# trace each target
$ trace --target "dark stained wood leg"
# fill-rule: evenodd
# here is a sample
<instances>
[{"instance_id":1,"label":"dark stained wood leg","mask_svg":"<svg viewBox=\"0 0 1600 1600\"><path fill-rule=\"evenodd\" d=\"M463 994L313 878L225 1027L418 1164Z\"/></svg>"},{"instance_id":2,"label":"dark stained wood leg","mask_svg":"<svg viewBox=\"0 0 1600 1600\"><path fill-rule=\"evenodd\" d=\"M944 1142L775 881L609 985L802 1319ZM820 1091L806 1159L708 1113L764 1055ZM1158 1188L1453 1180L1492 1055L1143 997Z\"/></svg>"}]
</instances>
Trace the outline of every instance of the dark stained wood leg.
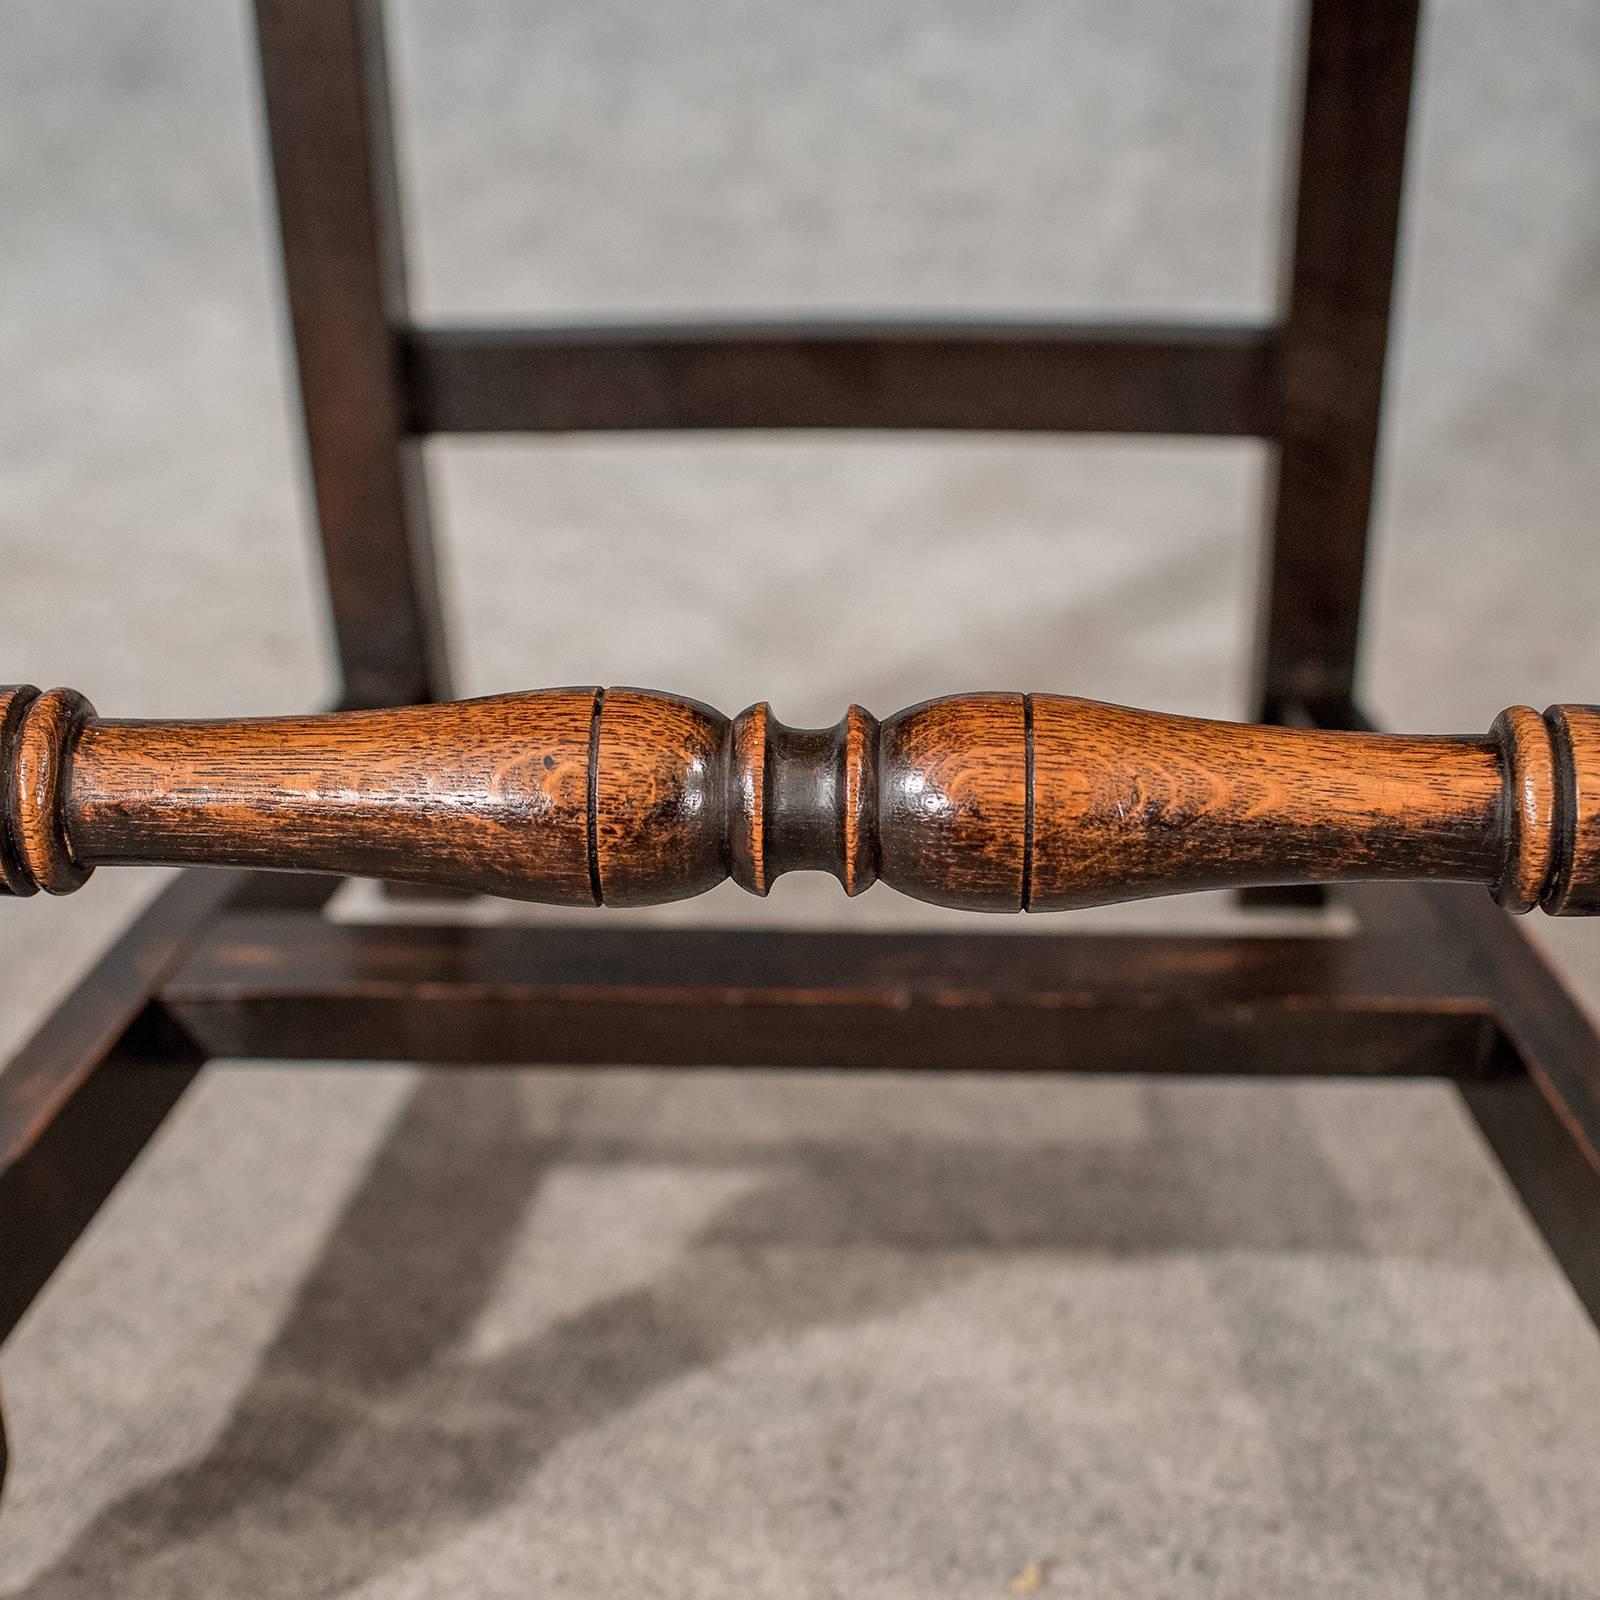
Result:
<instances>
[{"instance_id":1,"label":"dark stained wood leg","mask_svg":"<svg viewBox=\"0 0 1600 1600\"><path fill-rule=\"evenodd\" d=\"M1523 930L1487 907L1468 907L1459 895L1424 894L1436 906L1447 906L1455 936L1475 943L1517 1073L1510 1079L1462 1090L1464 1101L1585 1308L1600 1328L1600 1034Z\"/></svg>"},{"instance_id":2,"label":"dark stained wood leg","mask_svg":"<svg viewBox=\"0 0 1600 1600\"><path fill-rule=\"evenodd\" d=\"M86 976L0 1073L0 1339L4 1338L196 1072L200 1053L150 1008L150 995L181 962L215 916L248 880L243 873L185 873L157 898Z\"/></svg>"},{"instance_id":3,"label":"dark stained wood leg","mask_svg":"<svg viewBox=\"0 0 1600 1600\"><path fill-rule=\"evenodd\" d=\"M1522 1203L1591 1319L1600 1330L1600 1175L1539 1086L1524 1070L1505 1078L1457 1085L1462 1099L1517 1192Z\"/></svg>"},{"instance_id":4,"label":"dark stained wood leg","mask_svg":"<svg viewBox=\"0 0 1600 1600\"><path fill-rule=\"evenodd\" d=\"M1371 510L1419 6L1417 0L1310 0L1301 137L1289 211L1293 219L1287 304L1280 344L1281 422L1271 495L1271 525L1262 607L1256 703L1262 721L1284 721L1293 705L1313 708L1323 726L1344 722L1353 698L1363 581Z\"/></svg>"},{"instance_id":5,"label":"dark stained wood leg","mask_svg":"<svg viewBox=\"0 0 1600 1600\"><path fill-rule=\"evenodd\" d=\"M1270 474L1270 517L1260 609L1255 715L1262 721L1297 725L1309 704L1323 726L1348 726L1354 686L1419 5L1415 0L1309 0L1299 145L1288 188L1288 291L1279 344L1280 431ZM1246 889L1240 903L1257 907L1315 907L1327 898L1319 886Z\"/></svg>"},{"instance_id":6,"label":"dark stained wood leg","mask_svg":"<svg viewBox=\"0 0 1600 1600\"><path fill-rule=\"evenodd\" d=\"M1496 1015L1501 1033L1493 1071L1487 1078L1458 1085L1463 1101L1584 1307L1600 1328L1600 1034L1514 919L1452 886L1405 885L1338 891L1356 901L1365 926L1395 936L1407 929L1416 942L1452 944Z\"/></svg>"},{"instance_id":7,"label":"dark stained wood leg","mask_svg":"<svg viewBox=\"0 0 1600 1600\"><path fill-rule=\"evenodd\" d=\"M256 0L264 95L283 242L286 285L300 376L311 478L347 706L410 704L448 697L449 681L420 443L406 434L397 331L407 315L403 246L380 6L375 0Z\"/></svg>"},{"instance_id":8,"label":"dark stained wood leg","mask_svg":"<svg viewBox=\"0 0 1600 1600\"><path fill-rule=\"evenodd\" d=\"M1335 893L1355 909L1365 936L1455 952L1467 985L1493 1009L1500 1032L1487 1075L1458 1085L1466 1106L1583 1305L1600 1329L1600 1033L1514 918L1459 885L1423 884L1341 885ZM1372 721L1357 707L1341 723L1371 729Z\"/></svg>"},{"instance_id":9,"label":"dark stained wood leg","mask_svg":"<svg viewBox=\"0 0 1600 1600\"><path fill-rule=\"evenodd\" d=\"M226 905L299 906L303 915L330 895L339 879L199 871L184 873L147 908L0 1072L0 1342L7 1337L204 1064L205 1054L150 997L180 963ZM0 1411L0 1491L4 1486L9 1456L4 1415Z\"/></svg>"},{"instance_id":10,"label":"dark stained wood leg","mask_svg":"<svg viewBox=\"0 0 1600 1600\"><path fill-rule=\"evenodd\" d=\"M45 1129L0 1172L0 1339L8 1335L204 1064L204 1054L161 1013L148 1008L55 1112Z\"/></svg>"},{"instance_id":11,"label":"dark stained wood leg","mask_svg":"<svg viewBox=\"0 0 1600 1600\"><path fill-rule=\"evenodd\" d=\"M150 990L170 972L246 877L236 872L187 872L147 909L0 1072L0 1341L6 1338L200 1067L201 1055L149 1006ZM0 1492L4 1489L10 1450L0 1410Z\"/></svg>"},{"instance_id":12,"label":"dark stained wood leg","mask_svg":"<svg viewBox=\"0 0 1600 1600\"><path fill-rule=\"evenodd\" d=\"M0 1072L0 1341L5 1337L202 1065L204 1053L152 1003L152 996L182 963L219 913L231 904L299 905L302 915L332 892L338 879L217 871L184 873L145 910Z\"/></svg>"},{"instance_id":13,"label":"dark stained wood leg","mask_svg":"<svg viewBox=\"0 0 1600 1600\"><path fill-rule=\"evenodd\" d=\"M1498 1031L1451 949L1398 940L816 933L603 928L578 929L334 924L285 913L227 917L162 988L161 1002L210 1056L529 1064L664 1065L916 1070L1440 1075L1484 1072Z\"/></svg>"}]
</instances>

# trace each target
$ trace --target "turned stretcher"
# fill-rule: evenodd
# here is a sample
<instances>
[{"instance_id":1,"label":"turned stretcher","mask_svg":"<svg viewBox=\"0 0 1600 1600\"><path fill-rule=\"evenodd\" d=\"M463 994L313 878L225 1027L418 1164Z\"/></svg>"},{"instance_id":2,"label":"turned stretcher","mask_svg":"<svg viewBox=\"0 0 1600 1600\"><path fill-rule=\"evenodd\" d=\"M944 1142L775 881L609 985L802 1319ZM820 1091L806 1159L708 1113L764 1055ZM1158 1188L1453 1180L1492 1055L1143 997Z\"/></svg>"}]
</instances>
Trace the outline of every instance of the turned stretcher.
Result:
<instances>
[{"instance_id":1,"label":"turned stretcher","mask_svg":"<svg viewBox=\"0 0 1600 1600\"><path fill-rule=\"evenodd\" d=\"M878 881L937 905L992 911L1045 911L1217 887L1392 879L1480 882L1509 910L1588 915L1600 906L1600 711L1579 705L1503 711L1485 737L1400 736L1243 725L1164 715L1053 695L983 693L927 701L882 721L855 705L830 729L789 728L760 703L731 719L696 701L638 689L568 688L398 709L237 721L151 722L102 719L72 690L0 689L0 877L13 894L72 891L99 865L128 862L265 868L379 877L552 903L627 906L690 898L729 877L759 896L785 871L829 871L854 896Z\"/></svg>"}]
</instances>

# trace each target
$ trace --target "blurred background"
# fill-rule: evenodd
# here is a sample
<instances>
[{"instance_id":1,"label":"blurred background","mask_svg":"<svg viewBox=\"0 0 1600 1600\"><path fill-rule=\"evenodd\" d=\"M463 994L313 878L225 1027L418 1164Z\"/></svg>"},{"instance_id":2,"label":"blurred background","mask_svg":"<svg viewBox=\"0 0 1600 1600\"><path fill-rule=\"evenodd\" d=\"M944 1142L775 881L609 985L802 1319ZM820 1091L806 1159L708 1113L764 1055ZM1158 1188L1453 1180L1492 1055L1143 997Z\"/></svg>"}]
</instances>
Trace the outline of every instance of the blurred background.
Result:
<instances>
[{"instance_id":1,"label":"blurred background","mask_svg":"<svg viewBox=\"0 0 1600 1600\"><path fill-rule=\"evenodd\" d=\"M1594 1337L1445 1091L1417 1088L949 1084L475 1077L428 1088L407 1068L292 1074L247 1067L205 1080L0 1360L18 1458L0 1517L0 1586L6 1594L374 1594L575 1592L989 1594L1034 1564L1047 1593L1600 1595ZM1297 10L1283 0L731 3L396 0L389 25L418 314L429 321L812 308L1256 316L1273 308ZM751 437L438 444L429 456L459 686L466 694L577 682L644 683L806 724L967 688L1037 688L1227 717L1247 712L1264 452L1250 442ZM263 714L329 702L334 680L307 514L247 7L180 0L0 8L0 677L81 688L107 716ZM1364 700L1393 727L1480 733L1502 706L1600 697L1600 10L1432 0L1424 21L1368 615ZM107 871L81 896L0 913L0 1045L15 1046L162 877ZM762 907L725 895L672 916L950 923L878 891L850 916L830 887L786 880ZM1540 925L1582 993L1600 996L1600 933Z\"/></svg>"}]
</instances>

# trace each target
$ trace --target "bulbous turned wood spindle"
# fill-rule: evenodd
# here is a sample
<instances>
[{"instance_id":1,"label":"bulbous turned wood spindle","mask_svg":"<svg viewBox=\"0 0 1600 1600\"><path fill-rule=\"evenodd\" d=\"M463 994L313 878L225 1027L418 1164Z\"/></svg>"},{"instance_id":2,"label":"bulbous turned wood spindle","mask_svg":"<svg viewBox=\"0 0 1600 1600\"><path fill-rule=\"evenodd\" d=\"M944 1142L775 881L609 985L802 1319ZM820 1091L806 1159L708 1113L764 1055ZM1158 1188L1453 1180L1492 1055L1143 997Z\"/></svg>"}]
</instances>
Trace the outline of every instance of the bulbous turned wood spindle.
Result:
<instances>
[{"instance_id":1,"label":"bulbous turned wood spindle","mask_svg":"<svg viewBox=\"0 0 1600 1600\"><path fill-rule=\"evenodd\" d=\"M855 706L831 729L791 729L758 704L733 719L694 701L637 689L560 689L434 706L244 721L144 722L99 719L79 694L0 688L0 880L13 895L76 889L96 865L120 862L228 865L384 877L554 903L638 905L695 896L728 876L759 896L786 870L828 870L853 896L880 879L913 897L959 908L1041 911L1224 886L1399 878L1482 882L1509 910L1588 915L1600 909L1600 709L1578 706L1504 711L1487 737L1409 737L1249 726L1163 715L1058 696L990 693L931 700L881 722Z\"/></svg>"}]
</instances>

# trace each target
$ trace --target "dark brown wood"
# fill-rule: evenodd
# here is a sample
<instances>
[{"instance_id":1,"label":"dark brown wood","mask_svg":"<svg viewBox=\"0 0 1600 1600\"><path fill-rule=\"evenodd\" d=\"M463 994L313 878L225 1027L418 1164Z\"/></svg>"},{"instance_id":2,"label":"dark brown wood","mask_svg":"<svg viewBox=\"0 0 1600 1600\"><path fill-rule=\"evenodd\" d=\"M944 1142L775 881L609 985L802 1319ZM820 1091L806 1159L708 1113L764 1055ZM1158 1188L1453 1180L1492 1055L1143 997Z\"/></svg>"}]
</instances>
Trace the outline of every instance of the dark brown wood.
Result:
<instances>
[{"instance_id":1,"label":"dark brown wood","mask_svg":"<svg viewBox=\"0 0 1600 1600\"><path fill-rule=\"evenodd\" d=\"M1481 897L1458 885L1343 885L1337 893L1355 908L1367 936L1452 952L1466 986L1481 996L1496 1018L1500 1037L1485 1080L1460 1085L1464 1104L1591 1318L1600 1326L1600 1034L1516 920L1499 914Z\"/></svg>"},{"instance_id":2,"label":"dark brown wood","mask_svg":"<svg viewBox=\"0 0 1600 1600\"><path fill-rule=\"evenodd\" d=\"M927 701L880 723L856 706L832 729L788 729L759 704L732 721L701 703L639 689L566 689L383 711L201 723L98 720L79 695L0 690L0 772L7 773L0 853L13 892L73 889L95 865L120 862L242 866L379 876L556 903L630 905L691 897L730 876L759 895L785 870L828 870L853 894L878 878L917 898L968 909L1041 911L1247 883L1403 879L1484 883L1511 909L1585 913L1600 905L1600 822L1589 795L1600 788L1600 714L1579 706L1504 712L1488 738L1415 737L1242 725L1157 714L1060 696L982 693Z\"/></svg>"},{"instance_id":3,"label":"dark brown wood","mask_svg":"<svg viewBox=\"0 0 1600 1600\"><path fill-rule=\"evenodd\" d=\"M158 986L185 956L209 924L249 880L240 873L185 873L160 894L0 1072L0 1170L9 1170L22 1159L138 1019Z\"/></svg>"},{"instance_id":4,"label":"dark brown wood","mask_svg":"<svg viewBox=\"0 0 1600 1600\"><path fill-rule=\"evenodd\" d=\"M1289 285L1279 356L1282 412L1271 494L1272 516L1263 599L1258 693L1262 720L1280 721L1291 704L1315 706L1323 719L1343 721L1352 699L1403 180L1419 0L1310 0L1300 138L1287 207L1293 238L1287 261Z\"/></svg>"},{"instance_id":5,"label":"dark brown wood","mask_svg":"<svg viewBox=\"0 0 1600 1600\"><path fill-rule=\"evenodd\" d=\"M1457 1085L1461 1098L1556 1262L1591 1319L1600 1327L1600 1174L1538 1083L1523 1071Z\"/></svg>"},{"instance_id":6,"label":"dark brown wood","mask_svg":"<svg viewBox=\"0 0 1600 1600\"><path fill-rule=\"evenodd\" d=\"M519 1063L654 1064L923 1070L1475 1075L1487 1069L1498 1035L1493 1018L1449 953L1398 940L861 934L774 931L360 926L269 914L228 917L163 988L162 1005L210 1055Z\"/></svg>"},{"instance_id":7,"label":"dark brown wood","mask_svg":"<svg viewBox=\"0 0 1600 1600\"><path fill-rule=\"evenodd\" d=\"M1411 740L1270 734L1037 696L960 697L878 722L856 707L833 729L787 729L759 705L730 722L708 708L634 690L571 691L371 721L182 725L100 723L76 695L0 689L0 883L12 894L73 889L101 859L235 861L417 876L563 900L628 904L695 892L727 872L758 895L784 870L827 869L857 894L878 877L950 904L1032 909L1269 877L1425 875L1486 883L1508 909L1600 910L1600 715L1585 706L1505 712L1487 739ZM0 1075L0 1338L10 1328L208 1055L968 1069L1441 1074L1452 1078L1592 1317L1600 1314L1600 1037L1522 933L1480 893L1451 883L1343 887L1364 924L1353 939L1085 939L352 927L315 916L336 879L195 873L178 880ZM1417 14L1417 0L1312 0L1285 327L768 323L514 330L409 328L377 0L257 0L266 95L314 487L349 706L443 699L448 688L417 438L431 432L735 428L909 428L1251 435L1279 441L1259 683L1265 721L1359 727L1352 694ZM284 908L215 918L225 904Z\"/></svg>"},{"instance_id":8,"label":"dark brown wood","mask_svg":"<svg viewBox=\"0 0 1600 1600\"><path fill-rule=\"evenodd\" d=\"M1058 697L1034 696L1034 834L1032 909L1051 909L1191 888L1217 888L1250 883L1422 877L1495 883L1502 869L1505 813L1501 756L1491 740L1412 738L1260 727L1164 716Z\"/></svg>"},{"instance_id":9,"label":"dark brown wood","mask_svg":"<svg viewBox=\"0 0 1600 1600\"><path fill-rule=\"evenodd\" d=\"M256 0L265 106L282 237L285 278L298 364L312 486L347 706L391 705L446 698L449 682L420 447L406 432L396 326L406 319L404 255L379 0Z\"/></svg>"},{"instance_id":10,"label":"dark brown wood","mask_svg":"<svg viewBox=\"0 0 1600 1600\"><path fill-rule=\"evenodd\" d=\"M1455 885L1423 884L1341 885L1339 897L1356 911L1365 937L1409 941L1414 947L1451 951L1469 986L1493 1009L1501 1033L1488 1080L1461 1087L1464 1103L1579 1299L1600 1329L1600 1066L1600 1032L1514 919L1498 915L1481 897ZM1563 831L1576 813L1571 797L1579 791L1578 762L1541 753L1537 720L1524 708L1512 708L1495 726L1507 756L1508 805L1518 813L1523 836L1547 824ZM1499 899L1518 907L1528 902L1529 860L1546 860L1539 850L1511 848L1510 840ZM1592 708L1552 708L1545 720L1586 747ZM1559 905L1570 892L1557 871L1552 893ZM1349 714L1356 727L1371 730L1372 721L1357 707Z\"/></svg>"},{"instance_id":11,"label":"dark brown wood","mask_svg":"<svg viewBox=\"0 0 1600 1600\"><path fill-rule=\"evenodd\" d=\"M800 429L1039 431L1275 437L1279 416L1274 329L1255 325L879 321L750 321L745 322L505 328L413 328L405 335L409 423L416 434L643 430Z\"/></svg>"},{"instance_id":12,"label":"dark brown wood","mask_svg":"<svg viewBox=\"0 0 1600 1600\"><path fill-rule=\"evenodd\" d=\"M1471 897L1436 886L1410 886L1408 899L1426 909L1409 917L1417 937L1451 938L1485 976L1481 987L1492 999L1506 1035L1518 1059L1566 1131L1568 1140L1593 1170L1600 1173L1600 1039L1594 1025L1521 931L1511 927ZM1582 1211L1589 1218L1592 1247L1600 1252L1600 1227L1595 1213Z\"/></svg>"},{"instance_id":13,"label":"dark brown wood","mask_svg":"<svg viewBox=\"0 0 1600 1600\"><path fill-rule=\"evenodd\" d=\"M10 1333L204 1064L204 1053L151 998L226 905L298 905L302 920L329 896L335 880L196 871L184 874L168 887L106 952L0 1073L0 1342ZM0 1414L0 1487L9 1462L3 1418Z\"/></svg>"},{"instance_id":14,"label":"dark brown wood","mask_svg":"<svg viewBox=\"0 0 1600 1600\"><path fill-rule=\"evenodd\" d=\"M247 881L238 873L185 873L157 899L101 959L0 1073L0 1339L4 1338L198 1070L202 1058L165 1018L151 1010L151 996L188 953L216 914Z\"/></svg>"},{"instance_id":15,"label":"dark brown wood","mask_svg":"<svg viewBox=\"0 0 1600 1600\"><path fill-rule=\"evenodd\" d=\"M0 1168L0 1336L7 1336L206 1062L204 1053L159 1011L146 1008L68 1098L54 1106L33 1143Z\"/></svg>"}]
</instances>

